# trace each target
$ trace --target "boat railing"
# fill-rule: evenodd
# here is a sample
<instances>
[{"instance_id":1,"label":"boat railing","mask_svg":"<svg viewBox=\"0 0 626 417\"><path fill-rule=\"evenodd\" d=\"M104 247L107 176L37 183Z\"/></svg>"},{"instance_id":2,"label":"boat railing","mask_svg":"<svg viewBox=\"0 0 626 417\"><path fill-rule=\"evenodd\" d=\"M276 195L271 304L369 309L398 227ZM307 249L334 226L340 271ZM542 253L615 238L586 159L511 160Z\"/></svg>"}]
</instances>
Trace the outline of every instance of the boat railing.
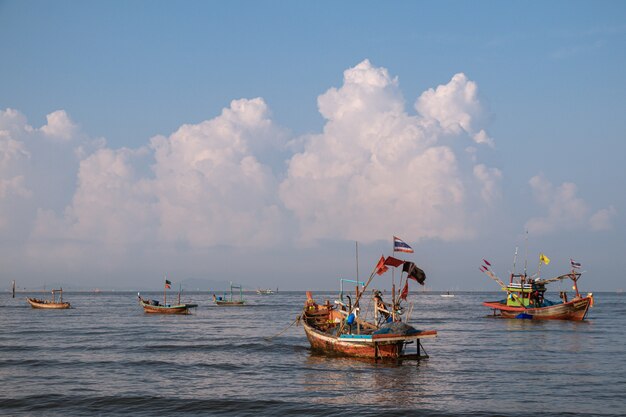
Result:
<instances>
[{"instance_id":1,"label":"boat railing","mask_svg":"<svg viewBox=\"0 0 626 417\"><path fill-rule=\"evenodd\" d=\"M514 283L509 283L508 286L510 288L515 288L519 289L522 288L522 284L512 282ZM530 289L532 288L532 284L524 284L523 287L525 289Z\"/></svg>"}]
</instances>

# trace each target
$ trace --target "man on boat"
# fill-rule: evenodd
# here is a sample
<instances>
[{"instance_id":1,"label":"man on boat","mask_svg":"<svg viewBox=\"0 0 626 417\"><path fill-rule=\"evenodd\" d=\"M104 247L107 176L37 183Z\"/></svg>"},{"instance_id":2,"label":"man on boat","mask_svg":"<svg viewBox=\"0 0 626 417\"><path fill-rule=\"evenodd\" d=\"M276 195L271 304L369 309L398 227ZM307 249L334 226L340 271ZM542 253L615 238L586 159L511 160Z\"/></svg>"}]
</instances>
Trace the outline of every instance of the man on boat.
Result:
<instances>
[{"instance_id":1,"label":"man on boat","mask_svg":"<svg viewBox=\"0 0 626 417\"><path fill-rule=\"evenodd\" d=\"M388 311L387 307L382 298L380 291L375 291L374 293L374 297L373 297L375 305L376 310L380 313L383 318L383 321L387 321L389 318L391 313Z\"/></svg>"}]
</instances>

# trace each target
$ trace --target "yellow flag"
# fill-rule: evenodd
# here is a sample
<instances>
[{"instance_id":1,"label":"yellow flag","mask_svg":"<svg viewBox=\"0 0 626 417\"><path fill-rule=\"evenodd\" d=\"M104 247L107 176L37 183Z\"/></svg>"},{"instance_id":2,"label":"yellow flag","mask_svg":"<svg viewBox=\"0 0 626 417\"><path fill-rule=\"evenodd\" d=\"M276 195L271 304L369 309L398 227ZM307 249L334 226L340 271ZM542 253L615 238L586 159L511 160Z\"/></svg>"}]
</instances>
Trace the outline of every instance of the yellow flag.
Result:
<instances>
[{"instance_id":1,"label":"yellow flag","mask_svg":"<svg viewBox=\"0 0 626 417\"><path fill-rule=\"evenodd\" d=\"M547 265L550 263L550 259L545 255L542 252L540 255L540 261Z\"/></svg>"}]
</instances>

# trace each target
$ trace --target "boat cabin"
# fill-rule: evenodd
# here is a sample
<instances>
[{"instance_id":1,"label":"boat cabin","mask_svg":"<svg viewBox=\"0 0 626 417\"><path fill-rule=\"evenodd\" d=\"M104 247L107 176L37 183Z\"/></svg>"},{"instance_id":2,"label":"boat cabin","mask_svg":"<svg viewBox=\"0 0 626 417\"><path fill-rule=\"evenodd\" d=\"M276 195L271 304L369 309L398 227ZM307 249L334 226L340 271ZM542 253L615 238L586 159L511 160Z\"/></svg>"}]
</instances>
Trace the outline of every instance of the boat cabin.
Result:
<instances>
[{"instance_id":1,"label":"boat cabin","mask_svg":"<svg viewBox=\"0 0 626 417\"><path fill-rule=\"evenodd\" d=\"M506 288L502 289L507 292L506 305L514 307L537 307L542 305L544 301L544 296L546 289L545 284L528 277L524 274L511 274L510 281Z\"/></svg>"}]
</instances>

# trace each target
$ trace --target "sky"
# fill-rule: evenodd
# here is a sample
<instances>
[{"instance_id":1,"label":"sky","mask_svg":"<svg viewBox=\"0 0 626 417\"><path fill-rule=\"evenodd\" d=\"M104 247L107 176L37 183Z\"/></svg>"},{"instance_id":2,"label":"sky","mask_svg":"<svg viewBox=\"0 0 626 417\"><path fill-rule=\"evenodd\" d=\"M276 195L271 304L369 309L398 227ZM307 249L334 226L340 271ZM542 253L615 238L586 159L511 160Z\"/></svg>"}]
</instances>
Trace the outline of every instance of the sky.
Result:
<instances>
[{"instance_id":1,"label":"sky","mask_svg":"<svg viewBox=\"0 0 626 417\"><path fill-rule=\"evenodd\" d=\"M496 284L478 270L484 258L505 278L514 269L536 272L542 252L552 261L540 269L544 277L566 273L572 258L583 265L582 291L614 291L626 287L622 274L626 267L626 170L623 163L626 146L626 3L619 1L502 2L498 1L343 1L290 2L282 1L0 1L0 287L36 288L64 285L71 288L132 289L161 288L165 276L174 283L237 282L247 288L278 287L284 290L338 290L340 278L367 280L380 255L392 256L392 238L397 235L415 250L402 256L424 269L430 290L498 290ZM388 274L375 278L375 287L389 287L392 277Z\"/></svg>"}]
</instances>

